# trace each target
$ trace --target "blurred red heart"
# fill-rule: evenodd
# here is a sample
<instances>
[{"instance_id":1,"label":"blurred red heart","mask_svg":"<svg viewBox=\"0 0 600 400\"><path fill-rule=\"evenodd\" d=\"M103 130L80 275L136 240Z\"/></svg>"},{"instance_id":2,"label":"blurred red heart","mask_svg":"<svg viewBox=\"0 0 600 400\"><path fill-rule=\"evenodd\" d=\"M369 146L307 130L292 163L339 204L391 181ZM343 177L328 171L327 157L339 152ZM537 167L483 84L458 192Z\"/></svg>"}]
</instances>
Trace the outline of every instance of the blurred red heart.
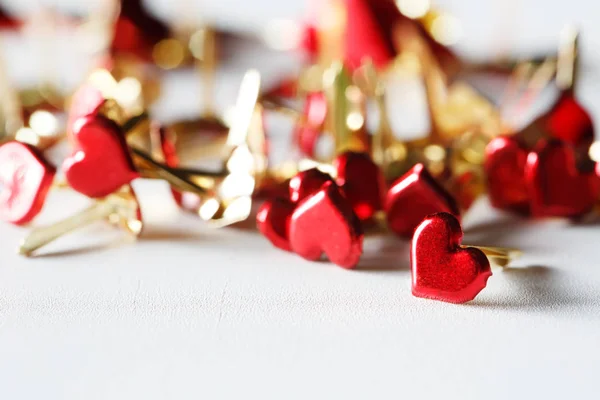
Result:
<instances>
[{"instance_id":1,"label":"blurred red heart","mask_svg":"<svg viewBox=\"0 0 600 400\"><path fill-rule=\"evenodd\" d=\"M418 163L403 176L394 182L387 193L385 205L387 220L390 229L400 236L411 237L415 229L427 215L440 212L447 212L456 216L460 216L460 211L453 197L440 185L434 179L422 163Z\"/></svg>"},{"instance_id":2,"label":"blurred red heart","mask_svg":"<svg viewBox=\"0 0 600 400\"><path fill-rule=\"evenodd\" d=\"M67 180L73 189L90 197L103 197L112 193L124 185L139 177L139 173L135 169L127 149L127 145L119 127L113 122L101 116L87 116L79 119L74 123L73 136L76 142L76 146L73 152L63 163L63 169Z\"/></svg>"},{"instance_id":3,"label":"blurred red heart","mask_svg":"<svg viewBox=\"0 0 600 400\"><path fill-rule=\"evenodd\" d=\"M488 193L490 201L493 207L525 213L529 212L529 196L525 178L525 167L528 151L519 143L518 139L513 136L503 136L492 139L486 147L486 157L484 167L487 179Z\"/></svg>"},{"instance_id":4,"label":"blurred red heart","mask_svg":"<svg viewBox=\"0 0 600 400\"><path fill-rule=\"evenodd\" d=\"M289 181L289 195L290 201L296 203L311 195L317 191L320 190L324 183L332 181L331 176L315 168L311 168L311 169L299 172Z\"/></svg>"},{"instance_id":5,"label":"blurred red heart","mask_svg":"<svg viewBox=\"0 0 600 400\"><path fill-rule=\"evenodd\" d=\"M289 240L289 225L292 214L295 209L295 204L286 199L278 198L265 201L260 208L257 214L257 226L259 231L276 247L286 251L291 251Z\"/></svg>"},{"instance_id":6,"label":"blurred red heart","mask_svg":"<svg viewBox=\"0 0 600 400\"><path fill-rule=\"evenodd\" d=\"M289 232L289 240L293 251L308 260L319 260L324 252L331 262L345 268L353 268L358 262L362 253L363 233L360 221L353 211L351 205L334 182L326 182L319 191L300 202L291 217Z\"/></svg>"},{"instance_id":7,"label":"blurred red heart","mask_svg":"<svg viewBox=\"0 0 600 400\"><path fill-rule=\"evenodd\" d=\"M73 126L78 119L85 116L95 114L100 107L104 104L105 99L101 91L91 84L83 84L73 95L71 98L71 104L68 112L67 131L68 136L72 137Z\"/></svg>"},{"instance_id":8,"label":"blurred red heart","mask_svg":"<svg viewBox=\"0 0 600 400\"><path fill-rule=\"evenodd\" d=\"M29 222L41 211L55 174L55 168L46 161L34 147L17 141L12 141L0 146L0 219L15 224L23 224Z\"/></svg>"},{"instance_id":9,"label":"blurred red heart","mask_svg":"<svg viewBox=\"0 0 600 400\"><path fill-rule=\"evenodd\" d=\"M563 142L555 140L549 142L544 141L539 144L534 151L529 153L525 170L525 174L531 200L532 213L536 216L577 217L589 212L600 197L600 178L594 169L595 165L588 171L582 171L578 170L574 151L572 147Z\"/></svg>"},{"instance_id":10,"label":"blurred red heart","mask_svg":"<svg viewBox=\"0 0 600 400\"><path fill-rule=\"evenodd\" d=\"M463 233L459 222L453 215L446 213L439 213L426 217L415 231L412 243L411 254L412 292L414 296L453 303L463 303L474 299L481 290L486 286L488 278L492 275L488 259L483 252L475 248L461 247Z\"/></svg>"},{"instance_id":11,"label":"blurred red heart","mask_svg":"<svg viewBox=\"0 0 600 400\"><path fill-rule=\"evenodd\" d=\"M303 113L304 119L297 124L294 131L294 137L297 145L302 153L310 157L314 157L318 140L323 130L327 114L327 101L324 93L319 92L307 94Z\"/></svg>"},{"instance_id":12,"label":"blurred red heart","mask_svg":"<svg viewBox=\"0 0 600 400\"><path fill-rule=\"evenodd\" d=\"M546 126L551 136L570 143L576 146L581 143L591 143L594 139L594 127L593 122L589 114L580 104L575 98L572 91L563 91L554 105L546 115Z\"/></svg>"},{"instance_id":13,"label":"blurred red heart","mask_svg":"<svg viewBox=\"0 0 600 400\"><path fill-rule=\"evenodd\" d=\"M333 164L337 172L336 182L339 186L352 205L354 211L361 221L369 220L378 211L383 209L383 200L385 196L385 179L380 169L366 153L346 152L335 159Z\"/></svg>"}]
</instances>

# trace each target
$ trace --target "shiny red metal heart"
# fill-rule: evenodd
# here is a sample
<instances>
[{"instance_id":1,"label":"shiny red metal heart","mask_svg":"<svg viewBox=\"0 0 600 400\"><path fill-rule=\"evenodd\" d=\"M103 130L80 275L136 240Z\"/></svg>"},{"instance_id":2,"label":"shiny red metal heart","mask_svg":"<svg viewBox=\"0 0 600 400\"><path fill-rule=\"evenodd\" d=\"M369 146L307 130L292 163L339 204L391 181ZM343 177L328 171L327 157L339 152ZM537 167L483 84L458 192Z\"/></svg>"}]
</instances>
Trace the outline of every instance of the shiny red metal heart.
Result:
<instances>
[{"instance_id":1,"label":"shiny red metal heart","mask_svg":"<svg viewBox=\"0 0 600 400\"><path fill-rule=\"evenodd\" d=\"M539 144L534 151L529 153L525 170L525 175L529 191L532 212L535 216L578 217L590 211L600 196L600 178L592 166L589 171L582 171L578 170L574 151L572 147L563 142L554 140L549 142L544 141Z\"/></svg>"},{"instance_id":2,"label":"shiny red metal heart","mask_svg":"<svg viewBox=\"0 0 600 400\"><path fill-rule=\"evenodd\" d=\"M315 168L311 168L311 169L299 172L289 181L289 197L290 201L296 203L311 195L320 189L326 182L333 181L331 176Z\"/></svg>"},{"instance_id":3,"label":"shiny red metal heart","mask_svg":"<svg viewBox=\"0 0 600 400\"><path fill-rule=\"evenodd\" d=\"M336 182L340 187L343 193L351 203L355 213L361 221L369 220L378 211L383 209L383 204L385 196L385 190L386 186L383 174L367 153L347 152L335 158L333 165L337 172Z\"/></svg>"},{"instance_id":4,"label":"shiny red metal heart","mask_svg":"<svg viewBox=\"0 0 600 400\"><path fill-rule=\"evenodd\" d=\"M591 143L594 139L594 127L593 122L589 114L574 97L572 91L563 91L552 108L546 115L546 127L552 137L577 145L583 142L587 142Z\"/></svg>"},{"instance_id":5,"label":"shiny red metal heart","mask_svg":"<svg viewBox=\"0 0 600 400\"><path fill-rule=\"evenodd\" d=\"M289 232L289 240L293 251L308 260L319 260L324 252L331 262L345 268L352 268L357 265L362 253L363 233L360 221L353 211L351 205L334 182L328 182L317 192L300 202L291 217Z\"/></svg>"},{"instance_id":6,"label":"shiny red metal heart","mask_svg":"<svg viewBox=\"0 0 600 400\"><path fill-rule=\"evenodd\" d=\"M492 274L489 262L484 253L477 248L461 247L463 233L459 222L453 215L446 213L439 213L426 217L415 231L412 242L411 253L412 290L413 296L454 303L463 303L474 299L477 295L486 285L488 279Z\"/></svg>"},{"instance_id":7,"label":"shiny red metal heart","mask_svg":"<svg viewBox=\"0 0 600 400\"><path fill-rule=\"evenodd\" d=\"M528 152L520 143L515 136L503 136L492 139L486 147L486 157L484 165L487 180L488 194L491 203L493 207L525 213L529 212L529 197L527 185L525 179L525 166Z\"/></svg>"},{"instance_id":8,"label":"shiny red metal heart","mask_svg":"<svg viewBox=\"0 0 600 400\"><path fill-rule=\"evenodd\" d=\"M460 211L453 197L440 185L434 179L422 163L418 163L403 176L394 182L387 193L385 206L388 224L390 229L397 234L404 237L411 237L415 229L427 215L439 212L447 212L459 217Z\"/></svg>"},{"instance_id":9,"label":"shiny red metal heart","mask_svg":"<svg viewBox=\"0 0 600 400\"><path fill-rule=\"evenodd\" d=\"M76 147L70 156L65 159L62 167L69 185L75 190L90 197L103 197L112 193L124 185L139 177L139 173L135 169L127 149L127 145L119 127L113 122L101 116L87 116L79 119L74 123L73 136L76 142Z\"/></svg>"},{"instance_id":10,"label":"shiny red metal heart","mask_svg":"<svg viewBox=\"0 0 600 400\"><path fill-rule=\"evenodd\" d=\"M15 141L11 141L0 146L0 219L15 224L24 224L30 221L41 211L55 174L55 168L47 162L35 148L29 145Z\"/></svg>"},{"instance_id":11,"label":"shiny red metal heart","mask_svg":"<svg viewBox=\"0 0 600 400\"><path fill-rule=\"evenodd\" d=\"M259 231L276 247L286 251L291 251L289 239L289 229L291 217L296 205L288 200L280 198L275 198L264 202L257 213L257 226Z\"/></svg>"}]
</instances>

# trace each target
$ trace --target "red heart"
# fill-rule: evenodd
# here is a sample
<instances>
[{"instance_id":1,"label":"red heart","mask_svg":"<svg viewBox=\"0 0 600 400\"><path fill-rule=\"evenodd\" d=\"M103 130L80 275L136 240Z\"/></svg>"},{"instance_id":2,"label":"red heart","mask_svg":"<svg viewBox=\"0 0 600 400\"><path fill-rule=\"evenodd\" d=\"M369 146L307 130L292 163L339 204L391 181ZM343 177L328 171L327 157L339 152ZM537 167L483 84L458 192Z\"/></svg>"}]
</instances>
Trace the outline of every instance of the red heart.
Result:
<instances>
[{"instance_id":1,"label":"red heart","mask_svg":"<svg viewBox=\"0 0 600 400\"><path fill-rule=\"evenodd\" d=\"M477 295L486 285L488 279L492 274L489 262L484 253L478 249L468 247L464 248L460 246L463 234L459 221L453 215L446 213L439 213L426 217L415 231L412 242L411 255L412 289L413 296L455 303L463 303L474 299Z\"/></svg>"},{"instance_id":2,"label":"red heart","mask_svg":"<svg viewBox=\"0 0 600 400\"><path fill-rule=\"evenodd\" d=\"M311 168L311 169L299 172L289 181L289 195L290 201L296 203L311 195L320 189L327 182L332 181L331 176L315 168Z\"/></svg>"},{"instance_id":3,"label":"red heart","mask_svg":"<svg viewBox=\"0 0 600 400\"><path fill-rule=\"evenodd\" d=\"M333 182L330 176L314 168L299 173L290 180L288 188L289 195L289 199L285 198L277 197L271 200L267 200L260 208L257 215L257 226L259 230L274 246L287 251L291 251L289 240L289 230L290 218L298 202L320 190L324 183L329 182Z\"/></svg>"},{"instance_id":4,"label":"red heart","mask_svg":"<svg viewBox=\"0 0 600 400\"><path fill-rule=\"evenodd\" d=\"M0 146L0 218L5 221L16 224L23 224L29 222L41 211L55 174L55 168L46 161L34 147L16 141L12 141Z\"/></svg>"},{"instance_id":5,"label":"red heart","mask_svg":"<svg viewBox=\"0 0 600 400\"><path fill-rule=\"evenodd\" d=\"M525 170L525 174L531 200L532 213L537 216L576 217L584 214L591 210L598 199L600 194L600 178L594 170L583 172L578 170L573 149L566 143L554 140L541 142L534 151L529 153Z\"/></svg>"},{"instance_id":6,"label":"red heart","mask_svg":"<svg viewBox=\"0 0 600 400\"><path fill-rule=\"evenodd\" d=\"M513 135L505 137L497 137L490 141L486 148L486 158L484 166L487 179L488 193L492 206L501 209L513 210L518 212L527 213L529 209L529 196L525 178L525 166L528 152Z\"/></svg>"},{"instance_id":7,"label":"red heart","mask_svg":"<svg viewBox=\"0 0 600 400\"><path fill-rule=\"evenodd\" d=\"M337 172L336 182L339 186L352 205L354 211L361 221L366 221L373 217L375 212L383 209L383 200L385 196L385 179L380 169L371 159L367 153L346 152L335 159L333 164Z\"/></svg>"},{"instance_id":8,"label":"red heart","mask_svg":"<svg viewBox=\"0 0 600 400\"><path fill-rule=\"evenodd\" d=\"M291 251L291 247L289 241L289 230L290 220L295 208L295 204L286 199L278 198L265 201L260 208L257 214L257 226L260 232L276 247L286 251Z\"/></svg>"},{"instance_id":9,"label":"red heart","mask_svg":"<svg viewBox=\"0 0 600 400\"><path fill-rule=\"evenodd\" d=\"M327 101L323 92L315 92L307 95L303 113L304 119L295 127L294 136L296 142L301 152L310 157L314 157L318 140L322 132L327 115Z\"/></svg>"},{"instance_id":10,"label":"red heart","mask_svg":"<svg viewBox=\"0 0 600 400\"><path fill-rule=\"evenodd\" d=\"M71 105L69 109L67 125L66 127L68 136L72 137L73 130L75 122L80 118L89 115L95 114L104 103L105 99L101 91L91 84L84 84L75 92L71 98Z\"/></svg>"},{"instance_id":11,"label":"red heart","mask_svg":"<svg viewBox=\"0 0 600 400\"><path fill-rule=\"evenodd\" d=\"M324 252L331 262L345 268L353 268L358 262L362 253L363 233L359 219L354 213L351 206L334 182L328 182L316 193L304 199L297 207L291 217L289 232L289 238L292 250L301 256L309 260L319 260Z\"/></svg>"},{"instance_id":12,"label":"red heart","mask_svg":"<svg viewBox=\"0 0 600 400\"><path fill-rule=\"evenodd\" d=\"M90 197L103 197L112 193L124 185L139 177L139 173L135 169L127 149L127 145L119 127L113 122L101 116L87 116L77 120L74 125L73 136L77 143L73 153L63 162L63 168L67 180L73 189Z\"/></svg>"},{"instance_id":13,"label":"red heart","mask_svg":"<svg viewBox=\"0 0 600 400\"><path fill-rule=\"evenodd\" d=\"M546 114L546 127L553 137L570 143L576 145L587 142L590 143L594 138L594 129L593 122L589 114L577 101L571 91L563 91L560 96L550 111Z\"/></svg>"},{"instance_id":14,"label":"red heart","mask_svg":"<svg viewBox=\"0 0 600 400\"><path fill-rule=\"evenodd\" d=\"M387 193L385 206L388 224L390 229L397 234L404 237L411 237L415 229L427 215L439 212L447 212L456 216L460 216L460 211L453 197L440 185L434 179L422 163L418 163L392 185Z\"/></svg>"}]
</instances>

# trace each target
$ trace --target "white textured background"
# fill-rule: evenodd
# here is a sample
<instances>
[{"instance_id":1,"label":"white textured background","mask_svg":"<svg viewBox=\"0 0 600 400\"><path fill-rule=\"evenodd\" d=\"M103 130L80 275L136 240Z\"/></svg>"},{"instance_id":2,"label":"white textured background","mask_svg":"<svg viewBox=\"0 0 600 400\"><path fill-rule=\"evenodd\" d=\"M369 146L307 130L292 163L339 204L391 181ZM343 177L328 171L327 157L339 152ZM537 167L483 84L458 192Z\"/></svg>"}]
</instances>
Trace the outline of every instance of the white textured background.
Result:
<instances>
[{"instance_id":1,"label":"white textured background","mask_svg":"<svg viewBox=\"0 0 600 400\"><path fill-rule=\"evenodd\" d=\"M407 242L391 238L368 240L359 270L347 271L326 263L311 263L274 249L248 224L246 229L211 230L194 218L180 213L170 201L165 184L142 182L137 184L148 224L144 239L132 244L120 233L100 223L47 247L46 256L24 260L13 251L27 229L0 224L0 399L325 399L419 399L598 398L598 369L600 365L600 231L598 223L576 226L564 221L526 222L491 210L484 198L465 217L466 243L517 246L527 254L507 271L497 271L476 301L460 307L411 297ZM599 116L598 73L600 40L599 5L588 1L550 2L542 1L446 1L441 2L464 21L465 49L471 54L493 53L501 30L506 45L522 52L553 49L558 31L565 22L582 22L586 70L580 94L593 113ZM222 21L232 18L246 29L254 29L272 17L297 17L304 7L299 1L206 1L206 18ZM163 99L156 115L165 120L195 112L199 94L191 74L168 75ZM256 64L264 71L278 71L278 66L248 52L242 52L237 63L220 71L220 105L232 104L243 69ZM15 79L28 80L39 63L17 39L5 38L3 49ZM54 193L35 225L51 222L85 206L86 200L76 194ZM78 81L70 59L56 57L65 85ZM156 10L171 11L176 0L153 1ZM83 9L93 3L69 0L62 6ZM38 2L24 1L10 6L24 11Z\"/></svg>"}]
</instances>

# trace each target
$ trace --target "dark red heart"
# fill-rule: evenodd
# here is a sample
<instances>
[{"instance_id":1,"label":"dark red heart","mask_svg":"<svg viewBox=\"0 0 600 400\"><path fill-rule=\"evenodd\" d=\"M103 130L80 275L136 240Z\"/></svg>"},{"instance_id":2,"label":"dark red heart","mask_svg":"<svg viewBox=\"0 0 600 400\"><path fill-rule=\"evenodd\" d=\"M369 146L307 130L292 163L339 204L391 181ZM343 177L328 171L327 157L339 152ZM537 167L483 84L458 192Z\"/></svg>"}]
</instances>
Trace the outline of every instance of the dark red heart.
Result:
<instances>
[{"instance_id":1,"label":"dark red heart","mask_svg":"<svg viewBox=\"0 0 600 400\"><path fill-rule=\"evenodd\" d=\"M453 197L440 185L434 179L422 163L418 163L403 176L394 182L387 193L385 206L389 228L398 235L405 237L411 237L415 229L427 215L439 212L447 212L456 216L460 216L460 211Z\"/></svg>"},{"instance_id":2,"label":"dark red heart","mask_svg":"<svg viewBox=\"0 0 600 400\"><path fill-rule=\"evenodd\" d=\"M484 167L487 179L488 194L491 203L493 207L525 213L529 212L529 197L527 185L525 179L525 166L528 152L515 136L503 136L492 139L486 147L486 157Z\"/></svg>"},{"instance_id":3,"label":"dark red heart","mask_svg":"<svg viewBox=\"0 0 600 400\"><path fill-rule=\"evenodd\" d=\"M484 253L477 248L461 247L463 233L459 222L453 215L446 213L438 213L425 218L415 231L412 242L411 253L412 290L413 296L454 303L463 303L474 299L477 295L486 285L488 279L492 274L489 262Z\"/></svg>"},{"instance_id":4,"label":"dark red heart","mask_svg":"<svg viewBox=\"0 0 600 400\"><path fill-rule=\"evenodd\" d=\"M112 193L124 185L139 177L139 173L135 169L127 149L127 145L119 127L113 122L101 116L87 116L79 119L74 123L73 136L76 142L76 146L73 152L63 163L63 169L67 180L73 189L90 197L103 197Z\"/></svg>"},{"instance_id":5,"label":"dark red heart","mask_svg":"<svg viewBox=\"0 0 600 400\"><path fill-rule=\"evenodd\" d=\"M317 192L300 202L291 217L289 232L289 240L293 251L308 260L319 260L324 252L331 262L345 268L353 268L358 262L362 253L363 233L360 221L354 213L351 205L334 182L328 182Z\"/></svg>"},{"instance_id":6,"label":"dark red heart","mask_svg":"<svg viewBox=\"0 0 600 400\"><path fill-rule=\"evenodd\" d=\"M572 91L563 91L554 105L546 115L546 127L552 137L568 142L576 146L583 142L591 143L594 139L594 127L593 122L589 114L580 104L575 98Z\"/></svg>"},{"instance_id":7,"label":"dark red heart","mask_svg":"<svg viewBox=\"0 0 600 400\"><path fill-rule=\"evenodd\" d=\"M587 171L578 170L575 154L573 148L564 142L554 140L549 142L544 141L539 144L534 151L529 153L525 170L525 174L531 200L532 213L536 216L577 217L589 212L600 197L600 178L594 169Z\"/></svg>"},{"instance_id":8,"label":"dark red heart","mask_svg":"<svg viewBox=\"0 0 600 400\"><path fill-rule=\"evenodd\" d=\"M315 168L298 173L289 182L288 190L289 198L276 197L271 200L267 200L261 207L257 215L257 226L259 230L274 246L287 251L291 251L289 240L289 227L291 216L298 202L320 190L323 185L327 182L333 182L330 176L322 172Z\"/></svg>"},{"instance_id":9,"label":"dark red heart","mask_svg":"<svg viewBox=\"0 0 600 400\"><path fill-rule=\"evenodd\" d=\"M347 152L335 158L333 165L337 172L336 182L350 202L357 216L363 221L369 220L378 211L383 209L383 205L385 194L385 180L383 174L367 153Z\"/></svg>"},{"instance_id":10,"label":"dark red heart","mask_svg":"<svg viewBox=\"0 0 600 400\"><path fill-rule=\"evenodd\" d=\"M311 168L311 169L299 172L289 181L289 195L290 201L296 203L311 195L320 189L323 185L323 184L332 180L331 176L315 168Z\"/></svg>"},{"instance_id":11,"label":"dark red heart","mask_svg":"<svg viewBox=\"0 0 600 400\"><path fill-rule=\"evenodd\" d=\"M291 217L295 209L295 204L286 199L279 198L265 201L260 208L257 214L257 226L259 231L276 247L286 251L291 251L289 239L289 229Z\"/></svg>"},{"instance_id":12,"label":"dark red heart","mask_svg":"<svg viewBox=\"0 0 600 400\"><path fill-rule=\"evenodd\" d=\"M48 163L34 147L17 141L12 141L0 146L0 218L5 221L16 224L23 224L29 222L41 211L56 171L54 167Z\"/></svg>"}]
</instances>

